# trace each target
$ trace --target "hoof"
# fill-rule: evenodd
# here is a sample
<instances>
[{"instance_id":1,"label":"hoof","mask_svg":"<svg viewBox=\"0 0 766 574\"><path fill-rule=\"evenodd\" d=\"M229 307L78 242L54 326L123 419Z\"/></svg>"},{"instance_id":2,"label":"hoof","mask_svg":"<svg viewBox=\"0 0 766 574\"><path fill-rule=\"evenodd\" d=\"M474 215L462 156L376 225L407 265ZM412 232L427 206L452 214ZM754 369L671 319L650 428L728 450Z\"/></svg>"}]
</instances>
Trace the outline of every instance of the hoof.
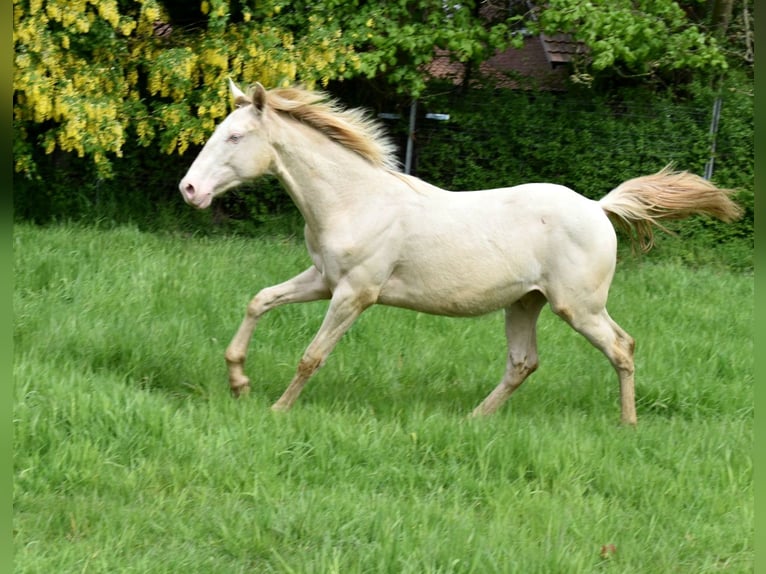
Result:
<instances>
[{"instance_id":1,"label":"hoof","mask_svg":"<svg viewBox=\"0 0 766 574\"><path fill-rule=\"evenodd\" d=\"M248 395L250 391L250 387L249 383L245 383L245 384L237 386L230 386L231 393L234 398L239 398Z\"/></svg>"},{"instance_id":2,"label":"hoof","mask_svg":"<svg viewBox=\"0 0 766 574\"><path fill-rule=\"evenodd\" d=\"M467 417L471 419L476 419L483 418L487 417L494 413L494 409L489 409L483 405L480 405L474 409Z\"/></svg>"}]
</instances>

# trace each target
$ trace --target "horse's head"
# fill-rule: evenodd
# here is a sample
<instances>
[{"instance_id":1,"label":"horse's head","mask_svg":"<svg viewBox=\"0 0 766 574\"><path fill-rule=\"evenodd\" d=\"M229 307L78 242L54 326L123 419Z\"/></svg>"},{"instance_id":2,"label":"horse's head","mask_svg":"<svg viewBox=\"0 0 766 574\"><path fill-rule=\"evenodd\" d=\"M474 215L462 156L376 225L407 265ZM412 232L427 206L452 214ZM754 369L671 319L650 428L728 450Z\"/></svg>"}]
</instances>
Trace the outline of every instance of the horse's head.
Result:
<instances>
[{"instance_id":1,"label":"horse's head","mask_svg":"<svg viewBox=\"0 0 766 574\"><path fill-rule=\"evenodd\" d=\"M230 80L231 93L236 107L217 127L181 181L179 187L185 201L189 204L200 209L206 209L215 197L232 188L245 182L250 181L269 171L274 157L273 151L262 125L267 94L262 85L256 84L250 95L246 95Z\"/></svg>"}]
</instances>

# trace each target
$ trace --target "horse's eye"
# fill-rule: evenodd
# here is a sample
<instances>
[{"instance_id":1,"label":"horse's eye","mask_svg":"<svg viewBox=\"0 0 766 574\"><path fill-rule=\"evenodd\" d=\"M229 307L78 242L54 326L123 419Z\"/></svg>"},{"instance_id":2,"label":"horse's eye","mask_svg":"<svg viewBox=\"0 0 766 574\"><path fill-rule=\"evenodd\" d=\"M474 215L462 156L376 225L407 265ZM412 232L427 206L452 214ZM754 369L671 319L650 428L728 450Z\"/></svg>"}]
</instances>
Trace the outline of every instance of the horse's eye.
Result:
<instances>
[{"instance_id":1,"label":"horse's eye","mask_svg":"<svg viewBox=\"0 0 766 574\"><path fill-rule=\"evenodd\" d=\"M241 134L237 133L231 133L227 139L228 142L237 144L241 139L242 138Z\"/></svg>"}]
</instances>

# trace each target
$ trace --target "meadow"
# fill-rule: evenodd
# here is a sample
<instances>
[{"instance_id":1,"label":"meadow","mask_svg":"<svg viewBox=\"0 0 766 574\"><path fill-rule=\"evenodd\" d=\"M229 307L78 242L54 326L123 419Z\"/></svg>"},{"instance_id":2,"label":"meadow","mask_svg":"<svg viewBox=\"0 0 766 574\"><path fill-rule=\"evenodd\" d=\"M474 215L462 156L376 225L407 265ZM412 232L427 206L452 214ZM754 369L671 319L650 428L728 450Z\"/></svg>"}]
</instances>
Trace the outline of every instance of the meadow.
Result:
<instances>
[{"instance_id":1,"label":"meadow","mask_svg":"<svg viewBox=\"0 0 766 574\"><path fill-rule=\"evenodd\" d=\"M303 270L309 261L299 237L281 233L252 238L150 233L131 227L17 224L14 233L14 542L17 573L470 573L673 573L750 572L753 568L753 275L709 264L693 268L670 261L622 256L611 292L609 312L636 340L638 428L620 427L617 377L605 358L546 308L539 322L540 367L495 416L478 420L465 417L498 382L504 367L503 317L498 313L475 319L449 319L376 306L361 316L288 414L267 409L288 384L302 351L321 322L326 302L278 308L262 320L252 342L247 370L253 387L249 396L235 401L229 394L223 353L255 291Z\"/></svg>"}]
</instances>

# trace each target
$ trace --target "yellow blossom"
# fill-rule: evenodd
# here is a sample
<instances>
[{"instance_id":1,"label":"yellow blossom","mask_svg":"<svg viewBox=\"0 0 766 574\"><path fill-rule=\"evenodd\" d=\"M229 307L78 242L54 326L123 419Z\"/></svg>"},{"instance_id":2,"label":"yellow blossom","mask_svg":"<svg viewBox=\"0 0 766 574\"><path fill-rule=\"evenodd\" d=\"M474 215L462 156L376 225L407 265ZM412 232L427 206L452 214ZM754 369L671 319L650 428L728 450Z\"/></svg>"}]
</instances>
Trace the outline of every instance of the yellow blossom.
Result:
<instances>
[{"instance_id":1,"label":"yellow blossom","mask_svg":"<svg viewBox=\"0 0 766 574\"><path fill-rule=\"evenodd\" d=\"M128 36L135 30L136 26L136 22L132 20L128 20L123 23L120 27L120 31L124 36Z\"/></svg>"},{"instance_id":2,"label":"yellow blossom","mask_svg":"<svg viewBox=\"0 0 766 574\"><path fill-rule=\"evenodd\" d=\"M110 24L113 28L117 28L119 24L119 14L117 4L114 0L102 0L97 3L99 15Z\"/></svg>"},{"instance_id":3,"label":"yellow blossom","mask_svg":"<svg viewBox=\"0 0 766 574\"><path fill-rule=\"evenodd\" d=\"M145 3L142 12L144 17L146 21L152 23L160 18L160 10L154 2L149 3Z\"/></svg>"}]
</instances>

